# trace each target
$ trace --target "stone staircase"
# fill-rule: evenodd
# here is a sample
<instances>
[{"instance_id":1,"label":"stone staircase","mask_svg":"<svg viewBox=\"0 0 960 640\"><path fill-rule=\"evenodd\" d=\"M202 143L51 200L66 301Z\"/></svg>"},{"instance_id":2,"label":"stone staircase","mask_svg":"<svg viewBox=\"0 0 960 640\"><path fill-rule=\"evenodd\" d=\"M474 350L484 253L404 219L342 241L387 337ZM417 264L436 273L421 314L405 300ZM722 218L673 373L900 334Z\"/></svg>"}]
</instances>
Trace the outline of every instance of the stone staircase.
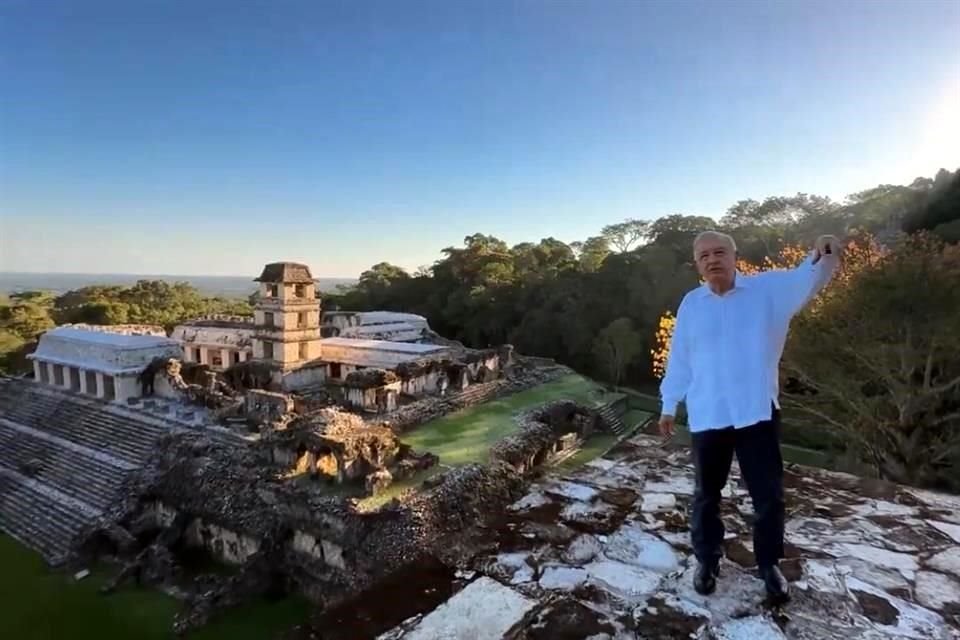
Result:
<instances>
[{"instance_id":1,"label":"stone staircase","mask_svg":"<svg viewBox=\"0 0 960 640\"><path fill-rule=\"evenodd\" d=\"M612 433L619 437L624 433L626 427L619 413L612 403L604 406L598 409L598 414Z\"/></svg>"},{"instance_id":2,"label":"stone staircase","mask_svg":"<svg viewBox=\"0 0 960 640\"><path fill-rule=\"evenodd\" d=\"M157 440L171 429L158 422L152 422L102 402L49 388L28 380L0 378L0 529L41 553L51 564L63 559L80 530L96 518L119 497L123 482L146 461Z\"/></svg>"}]
</instances>

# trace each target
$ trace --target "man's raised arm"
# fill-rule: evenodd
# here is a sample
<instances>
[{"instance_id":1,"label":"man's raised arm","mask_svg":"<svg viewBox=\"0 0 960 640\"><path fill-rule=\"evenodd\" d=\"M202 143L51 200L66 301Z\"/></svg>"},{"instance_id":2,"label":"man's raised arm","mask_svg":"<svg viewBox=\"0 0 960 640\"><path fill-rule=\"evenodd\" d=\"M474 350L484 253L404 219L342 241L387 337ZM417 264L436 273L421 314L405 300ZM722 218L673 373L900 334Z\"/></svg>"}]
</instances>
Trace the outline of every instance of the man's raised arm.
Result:
<instances>
[{"instance_id":1,"label":"man's raised arm","mask_svg":"<svg viewBox=\"0 0 960 640\"><path fill-rule=\"evenodd\" d=\"M839 240L833 235L825 235L818 238L809 256L798 266L791 270L766 272L770 283L774 285L774 292L777 303L777 309L788 318L802 310L805 305L817 295L830 280L838 265L843 248Z\"/></svg>"}]
</instances>

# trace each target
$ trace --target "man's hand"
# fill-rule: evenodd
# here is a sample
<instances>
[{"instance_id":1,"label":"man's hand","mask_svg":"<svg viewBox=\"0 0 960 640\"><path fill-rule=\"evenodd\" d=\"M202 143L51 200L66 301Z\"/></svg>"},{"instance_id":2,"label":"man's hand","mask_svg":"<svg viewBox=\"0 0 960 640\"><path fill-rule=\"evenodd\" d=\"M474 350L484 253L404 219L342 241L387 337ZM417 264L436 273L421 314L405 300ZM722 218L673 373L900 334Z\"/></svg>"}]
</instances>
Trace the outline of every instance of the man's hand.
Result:
<instances>
[{"instance_id":1,"label":"man's hand","mask_svg":"<svg viewBox=\"0 0 960 640\"><path fill-rule=\"evenodd\" d=\"M658 423L660 435L668 439L673 436L675 429L675 417L671 415L661 415Z\"/></svg>"},{"instance_id":2,"label":"man's hand","mask_svg":"<svg viewBox=\"0 0 960 640\"><path fill-rule=\"evenodd\" d=\"M817 238L814 247L814 252L813 264L815 264L825 255L834 255L838 256L842 252L843 248L838 238L832 235L823 235Z\"/></svg>"}]
</instances>

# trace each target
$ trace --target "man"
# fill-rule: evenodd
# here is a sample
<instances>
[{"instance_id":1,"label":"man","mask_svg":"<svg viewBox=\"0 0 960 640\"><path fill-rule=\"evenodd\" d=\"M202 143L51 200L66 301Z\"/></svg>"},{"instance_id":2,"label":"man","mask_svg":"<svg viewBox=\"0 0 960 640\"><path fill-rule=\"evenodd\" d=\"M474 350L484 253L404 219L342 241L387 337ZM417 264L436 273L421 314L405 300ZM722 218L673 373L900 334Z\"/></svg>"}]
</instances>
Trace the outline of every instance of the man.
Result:
<instances>
[{"instance_id":1,"label":"man","mask_svg":"<svg viewBox=\"0 0 960 640\"><path fill-rule=\"evenodd\" d=\"M789 587L777 564L783 556L784 517L783 468L779 442L780 432L778 369L791 318L826 285L838 264L841 245L834 236L820 236L807 260L795 269L744 276L736 271L736 246L730 235L710 231L699 234L694 243L694 259L704 284L685 295L678 310L665 376L661 385L662 413L658 426L665 437L673 435L677 405L685 399L691 436L696 485L691 518L691 538L698 565L694 578L695 590L704 595L714 592L725 529L719 514L721 491L726 483L734 451L754 506L754 548L760 576L772 601L781 603L789 600Z\"/></svg>"}]
</instances>

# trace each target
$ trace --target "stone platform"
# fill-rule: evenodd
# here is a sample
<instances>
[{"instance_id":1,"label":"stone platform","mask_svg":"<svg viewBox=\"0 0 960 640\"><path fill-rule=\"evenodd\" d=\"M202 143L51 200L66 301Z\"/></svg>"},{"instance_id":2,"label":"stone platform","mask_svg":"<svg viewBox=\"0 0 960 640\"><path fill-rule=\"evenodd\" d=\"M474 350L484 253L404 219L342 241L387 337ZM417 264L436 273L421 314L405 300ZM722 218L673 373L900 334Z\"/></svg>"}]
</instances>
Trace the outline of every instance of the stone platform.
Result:
<instances>
[{"instance_id":1,"label":"stone platform","mask_svg":"<svg viewBox=\"0 0 960 640\"><path fill-rule=\"evenodd\" d=\"M566 477L547 477L535 484L495 527L448 600L379 635L380 640L608 639L616 638L750 640L782 639L831 640L910 638L929 640L960 638L960 498L802 467L787 467L787 557L781 566L792 584L793 601L780 609L766 605L762 583L756 578L750 531L751 502L736 467L724 492L727 545L717 592L706 598L692 590L693 559L690 553L687 511L693 491L693 472L686 449L661 447L657 439L639 435Z\"/></svg>"}]
</instances>

